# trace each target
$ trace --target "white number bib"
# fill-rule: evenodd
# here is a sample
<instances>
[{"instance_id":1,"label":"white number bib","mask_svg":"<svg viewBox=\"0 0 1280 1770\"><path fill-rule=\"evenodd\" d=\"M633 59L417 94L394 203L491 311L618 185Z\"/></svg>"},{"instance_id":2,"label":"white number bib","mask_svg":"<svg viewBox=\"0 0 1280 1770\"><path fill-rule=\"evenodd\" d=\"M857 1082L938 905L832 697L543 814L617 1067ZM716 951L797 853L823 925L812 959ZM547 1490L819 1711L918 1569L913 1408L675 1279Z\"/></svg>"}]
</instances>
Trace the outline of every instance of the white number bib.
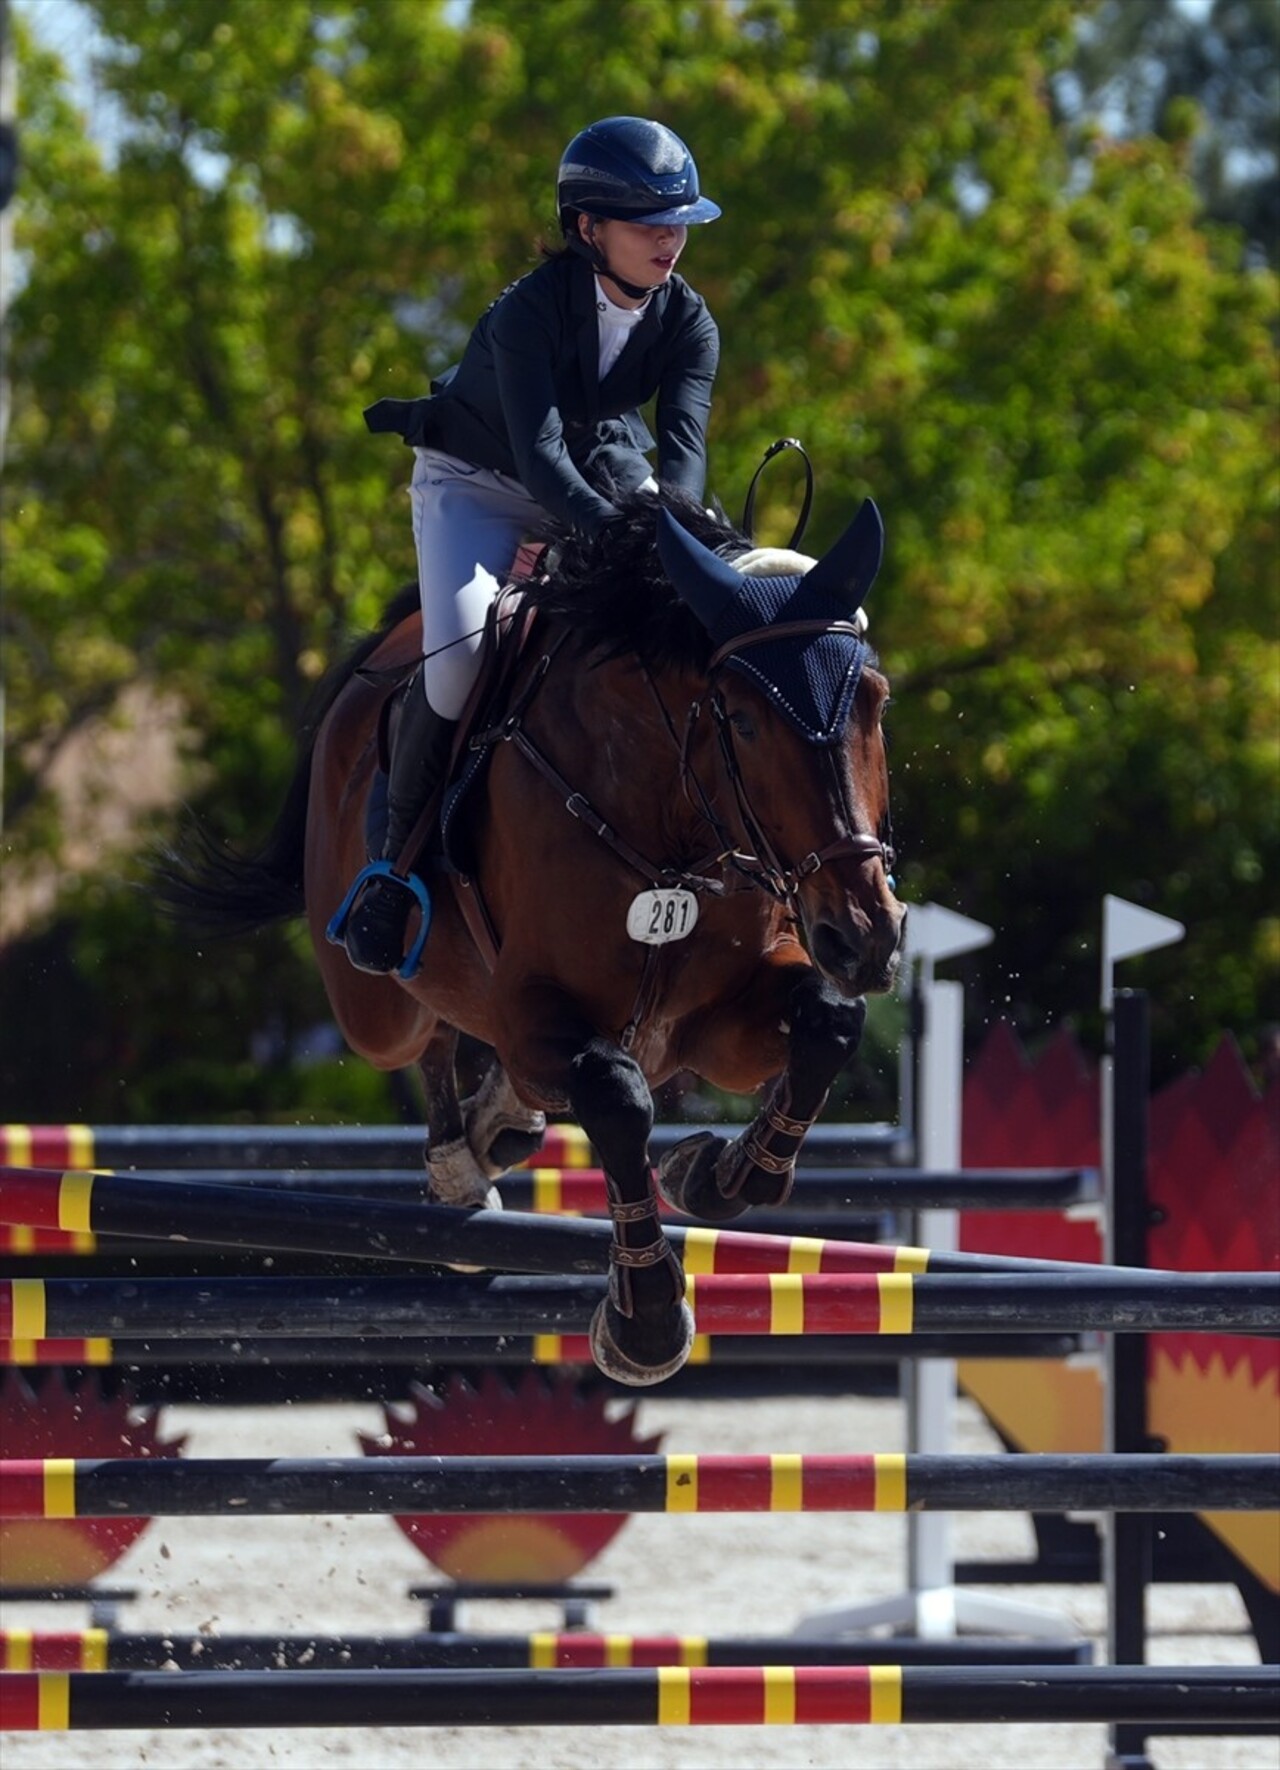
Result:
<instances>
[{"instance_id":1,"label":"white number bib","mask_svg":"<svg viewBox=\"0 0 1280 1770\"><path fill-rule=\"evenodd\" d=\"M679 888L649 890L638 894L629 907L627 918L627 932L631 939L644 944L661 945L685 938L695 927L699 914L696 896L690 891Z\"/></svg>"}]
</instances>

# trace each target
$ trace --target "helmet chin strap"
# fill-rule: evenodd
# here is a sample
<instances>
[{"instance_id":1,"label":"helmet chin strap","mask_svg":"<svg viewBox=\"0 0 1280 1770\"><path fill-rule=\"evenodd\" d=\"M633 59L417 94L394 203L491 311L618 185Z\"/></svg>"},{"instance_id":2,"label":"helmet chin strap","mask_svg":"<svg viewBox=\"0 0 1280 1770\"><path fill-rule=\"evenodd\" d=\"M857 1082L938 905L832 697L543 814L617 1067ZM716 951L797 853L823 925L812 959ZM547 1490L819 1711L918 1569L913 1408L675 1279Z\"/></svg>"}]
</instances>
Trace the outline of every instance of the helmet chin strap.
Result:
<instances>
[{"instance_id":1,"label":"helmet chin strap","mask_svg":"<svg viewBox=\"0 0 1280 1770\"><path fill-rule=\"evenodd\" d=\"M644 300L662 285L658 283L647 286L637 285L625 279L610 267L603 251L592 239L586 240L575 230L566 235L568 247L592 264L597 273L610 279L628 296L636 300Z\"/></svg>"}]
</instances>

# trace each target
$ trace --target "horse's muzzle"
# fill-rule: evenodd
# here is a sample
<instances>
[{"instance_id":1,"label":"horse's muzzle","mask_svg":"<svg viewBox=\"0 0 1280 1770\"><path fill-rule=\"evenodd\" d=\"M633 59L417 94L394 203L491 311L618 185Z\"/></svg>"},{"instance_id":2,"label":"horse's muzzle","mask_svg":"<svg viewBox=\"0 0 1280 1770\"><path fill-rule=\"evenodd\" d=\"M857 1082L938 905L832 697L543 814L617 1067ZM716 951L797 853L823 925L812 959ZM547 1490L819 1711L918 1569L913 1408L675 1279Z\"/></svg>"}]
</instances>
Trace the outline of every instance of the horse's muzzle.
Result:
<instances>
[{"instance_id":1,"label":"horse's muzzle","mask_svg":"<svg viewBox=\"0 0 1280 1770\"><path fill-rule=\"evenodd\" d=\"M841 991L848 994L885 993L893 987L905 936L906 908L897 904L877 910L868 924L861 918L816 918L808 930L811 955L820 970Z\"/></svg>"}]
</instances>

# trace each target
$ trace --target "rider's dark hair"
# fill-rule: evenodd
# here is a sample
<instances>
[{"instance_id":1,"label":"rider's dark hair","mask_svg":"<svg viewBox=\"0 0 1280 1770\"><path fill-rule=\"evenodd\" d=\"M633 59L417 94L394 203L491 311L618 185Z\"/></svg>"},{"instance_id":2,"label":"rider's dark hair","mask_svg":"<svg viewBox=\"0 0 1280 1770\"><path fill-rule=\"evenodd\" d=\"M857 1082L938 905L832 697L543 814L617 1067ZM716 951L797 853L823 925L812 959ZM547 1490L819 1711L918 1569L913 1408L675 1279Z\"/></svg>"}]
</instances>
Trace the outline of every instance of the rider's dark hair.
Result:
<instances>
[{"instance_id":1,"label":"rider's dark hair","mask_svg":"<svg viewBox=\"0 0 1280 1770\"><path fill-rule=\"evenodd\" d=\"M567 211L558 238L548 239L547 235L541 235L536 243L541 258L551 262L561 262L578 255L574 246L570 245L570 230L577 230L577 211Z\"/></svg>"}]
</instances>

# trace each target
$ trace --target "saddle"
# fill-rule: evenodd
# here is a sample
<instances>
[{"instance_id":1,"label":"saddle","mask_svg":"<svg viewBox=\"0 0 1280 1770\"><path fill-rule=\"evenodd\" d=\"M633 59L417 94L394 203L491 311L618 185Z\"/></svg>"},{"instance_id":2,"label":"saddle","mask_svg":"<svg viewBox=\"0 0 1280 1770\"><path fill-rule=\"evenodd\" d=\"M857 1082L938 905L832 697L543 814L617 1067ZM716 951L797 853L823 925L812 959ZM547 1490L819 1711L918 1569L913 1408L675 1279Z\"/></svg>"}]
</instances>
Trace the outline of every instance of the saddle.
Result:
<instances>
[{"instance_id":1,"label":"saddle","mask_svg":"<svg viewBox=\"0 0 1280 1770\"><path fill-rule=\"evenodd\" d=\"M537 618L537 611L526 603L523 586L537 573L546 548L541 544L523 543L516 553L511 575L487 612L479 653L477 677L457 725L449 762L440 785L425 806L404 850L412 859L408 870L421 876L440 870L464 876L472 870L471 842L464 808L469 809L475 788L483 777L493 745L473 745L473 737L502 723L510 709L515 677ZM398 682L383 702L377 728L378 770L370 791L366 816L366 845L371 859L382 852L386 823L387 775L403 683Z\"/></svg>"}]
</instances>

